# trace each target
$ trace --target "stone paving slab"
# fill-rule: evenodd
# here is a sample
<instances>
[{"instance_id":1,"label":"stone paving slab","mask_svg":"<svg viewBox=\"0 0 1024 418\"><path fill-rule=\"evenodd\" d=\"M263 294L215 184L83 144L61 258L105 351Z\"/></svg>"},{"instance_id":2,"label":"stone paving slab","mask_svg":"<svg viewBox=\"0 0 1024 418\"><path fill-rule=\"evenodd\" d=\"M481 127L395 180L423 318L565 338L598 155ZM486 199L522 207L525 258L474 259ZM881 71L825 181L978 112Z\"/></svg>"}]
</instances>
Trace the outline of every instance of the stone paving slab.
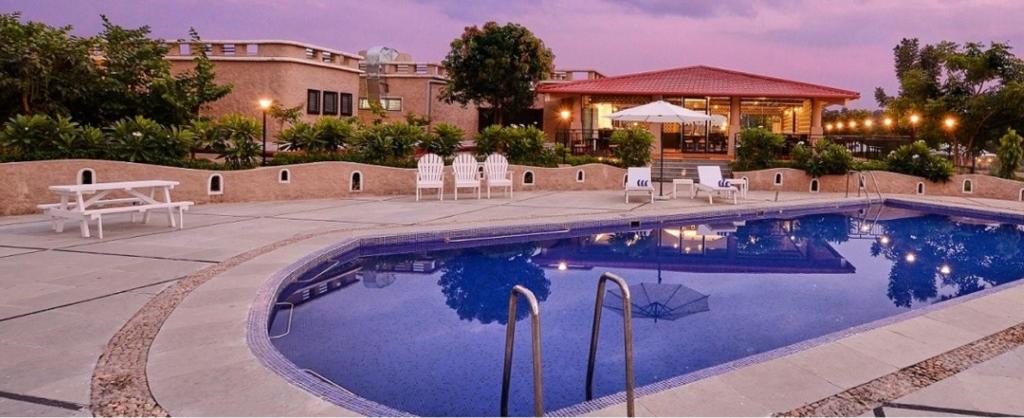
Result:
<instances>
[{"instance_id":1,"label":"stone paving slab","mask_svg":"<svg viewBox=\"0 0 1024 418\"><path fill-rule=\"evenodd\" d=\"M36 222L9 224L0 227L0 246L7 246L29 248L61 248L105 242L134 237L151 236L179 232L179 230L169 227L164 215L154 212L148 224L130 223L129 214L120 214L104 217L104 237L102 241L96 237L96 227L95 222L90 223L91 238L81 238L78 222L67 222L64 231L60 233L53 231L48 221L42 220ZM185 229L189 230L208 225L233 222L238 220L229 217L205 215L186 212L185 219Z\"/></svg>"}]
</instances>

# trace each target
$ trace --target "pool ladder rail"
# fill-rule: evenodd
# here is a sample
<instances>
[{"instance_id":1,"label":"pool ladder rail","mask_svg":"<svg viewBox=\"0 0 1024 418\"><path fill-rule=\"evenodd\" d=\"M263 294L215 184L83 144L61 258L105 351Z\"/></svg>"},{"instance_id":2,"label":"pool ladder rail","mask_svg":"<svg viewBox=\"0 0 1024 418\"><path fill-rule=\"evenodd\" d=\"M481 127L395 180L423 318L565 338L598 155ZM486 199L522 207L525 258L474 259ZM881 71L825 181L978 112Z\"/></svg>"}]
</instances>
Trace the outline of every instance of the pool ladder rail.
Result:
<instances>
[{"instance_id":1,"label":"pool ladder rail","mask_svg":"<svg viewBox=\"0 0 1024 418\"><path fill-rule=\"evenodd\" d=\"M503 375L501 401L501 416L508 416L508 407L512 360L514 344L518 295L522 295L530 305L533 359L534 393L534 416L544 416L541 356L540 321L539 305L533 292L521 285L515 285L510 292ZM599 278L588 360L586 387L586 400L592 400L592 385L604 296L607 281L612 281L621 288L623 303L627 417L634 417L634 383L632 341L631 300L628 284L619 276L606 272Z\"/></svg>"}]
</instances>

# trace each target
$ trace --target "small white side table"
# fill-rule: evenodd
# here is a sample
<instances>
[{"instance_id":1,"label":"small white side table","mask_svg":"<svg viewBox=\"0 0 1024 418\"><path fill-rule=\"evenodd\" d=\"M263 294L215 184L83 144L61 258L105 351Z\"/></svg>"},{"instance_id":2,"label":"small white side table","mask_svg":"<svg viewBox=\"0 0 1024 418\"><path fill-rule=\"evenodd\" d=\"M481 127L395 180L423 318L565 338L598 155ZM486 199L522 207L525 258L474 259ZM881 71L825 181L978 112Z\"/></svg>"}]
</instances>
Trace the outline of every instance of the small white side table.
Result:
<instances>
[{"instance_id":1,"label":"small white side table","mask_svg":"<svg viewBox=\"0 0 1024 418\"><path fill-rule=\"evenodd\" d=\"M738 186L739 191L742 198L746 199L748 190L748 181L744 179L727 179L728 184Z\"/></svg>"},{"instance_id":2,"label":"small white side table","mask_svg":"<svg viewBox=\"0 0 1024 418\"><path fill-rule=\"evenodd\" d=\"M688 185L690 190L689 192L689 196L692 200L694 197L694 183L693 179L681 178L679 179L673 179L672 184L673 189L672 196L673 200L677 195L677 190L679 185Z\"/></svg>"}]
</instances>

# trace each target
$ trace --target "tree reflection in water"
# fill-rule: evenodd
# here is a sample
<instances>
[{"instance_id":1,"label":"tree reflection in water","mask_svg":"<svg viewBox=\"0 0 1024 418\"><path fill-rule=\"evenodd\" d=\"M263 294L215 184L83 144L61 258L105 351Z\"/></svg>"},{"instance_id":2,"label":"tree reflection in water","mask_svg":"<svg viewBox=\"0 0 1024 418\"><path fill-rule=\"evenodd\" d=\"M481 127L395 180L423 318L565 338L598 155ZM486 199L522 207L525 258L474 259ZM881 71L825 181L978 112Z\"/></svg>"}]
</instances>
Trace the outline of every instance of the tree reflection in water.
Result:
<instances>
[{"instance_id":1,"label":"tree reflection in water","mask_svg":"<svg viewBox=\"0 0 1024 418\"><path fill-rule=\"evenodd\" d=\"M460 319L476 320L484 324L496 322L503 325L507 324L509 295L512 287L518 284L531 290L539 301L545 301L550 293L550 282L541 268L531 262L530 258L537 248L532 244L516 244L462 250L445 261L442 274L438 283L441 287L448 306L456 311ZM517 307L516 320L524 319L528 313L528 303L519 303Z\"/></svg>"},{"instance_id":2,"label":"tree reflection in water","mask_svg":"<svg viewBox=\"0 0 1024 418\"><path fill-rule=\"evenodd\" d=\"M871 253L875 257L881 255L894 263L889 275L888 296L896 306L909 307L915 302L927 302L935 298L941 301L1012 281L1024 277L1024 231L1017 225L980 224L961 222L943 216L927 216L880 222L886 232L885 239L879 238L872 244ZM940 296L940 285L952 287L952 293L946 292Z\"/></svg>"}]
</instances>

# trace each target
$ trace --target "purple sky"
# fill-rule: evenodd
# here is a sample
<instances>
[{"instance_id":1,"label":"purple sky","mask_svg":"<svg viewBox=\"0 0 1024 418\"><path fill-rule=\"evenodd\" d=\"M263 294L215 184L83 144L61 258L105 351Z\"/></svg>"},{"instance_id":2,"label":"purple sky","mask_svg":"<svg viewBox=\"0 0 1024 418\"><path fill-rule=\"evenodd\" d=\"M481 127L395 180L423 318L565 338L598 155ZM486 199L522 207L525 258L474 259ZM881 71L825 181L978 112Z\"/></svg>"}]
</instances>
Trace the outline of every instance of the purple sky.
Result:
<instances>
[{"instance_id":1,"label":"purple sky","mask_svg":"<svg viewBox=\"0 0 1024 418\"><path fill-rule=\"evenodd\" d=\"M704 64L830 85L861 92L863 99L850 106L875 107L872 92L877 85L894 90L891 48L903 37L918 37L924 41L1003 41L1024 49L1024 1L977 0L967 1L888 0L832 1L792 0L682 0L558 1L430 0L408 1L376 0L346 1L323 0L0 0L0 11L22 11L26 18L53 24L72 24L80 34L94 34L100 26L99 13L107 14L115 22L126 26L151 25L157 37L184 38L190 25L196 27L205 39L285 39L301 41L353 52L375 45L387 45L411 54L418 60L439 61L465 26L492 20L525 24L556 53L556 67L593 68L610 75L698 64Z\"/></svg>"}]
</instances>

